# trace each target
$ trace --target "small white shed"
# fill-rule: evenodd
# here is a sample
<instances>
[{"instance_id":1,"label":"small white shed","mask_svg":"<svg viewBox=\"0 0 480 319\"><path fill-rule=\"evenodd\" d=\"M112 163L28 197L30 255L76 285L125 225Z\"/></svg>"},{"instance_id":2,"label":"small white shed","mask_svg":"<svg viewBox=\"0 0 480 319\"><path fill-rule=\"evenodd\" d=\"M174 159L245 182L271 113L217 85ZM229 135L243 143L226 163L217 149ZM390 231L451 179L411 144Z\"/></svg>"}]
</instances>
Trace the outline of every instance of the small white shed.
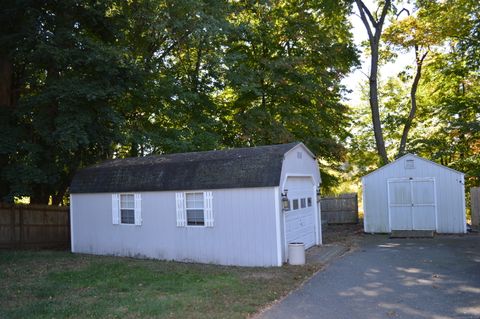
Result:
<instances>
[{"instance_id":1,"label":"small white shed","mask_svg":"<svg viewBox=\"0 0 480 319\"><path fill-rule=\"evenodd\" d=\"M288 258L288 242L303 242L307 248L321 243L320 213L316 198L317 189L321 182L317 160L304 144L298 143L202 152L197 152L112 160L79 171L74 178L70 187L71 227L71 252L137 257L243 266L281 266ZM290 208L283 208L282 204L288 200Z\"/></svg>"},{"instance_id":2,"label":"small white shed","mask_svg":"<svg viewBox=\"0 0 480 319\"><path fill-rule=\"evenodd\" d=\"M465 174L412 154L408 154L370 173L362 178L364 218L364 230L368 233L388 233L394 230L431 230L441 233L466 233L466 227L464 178Z\"/></svg>"}]
</instances>

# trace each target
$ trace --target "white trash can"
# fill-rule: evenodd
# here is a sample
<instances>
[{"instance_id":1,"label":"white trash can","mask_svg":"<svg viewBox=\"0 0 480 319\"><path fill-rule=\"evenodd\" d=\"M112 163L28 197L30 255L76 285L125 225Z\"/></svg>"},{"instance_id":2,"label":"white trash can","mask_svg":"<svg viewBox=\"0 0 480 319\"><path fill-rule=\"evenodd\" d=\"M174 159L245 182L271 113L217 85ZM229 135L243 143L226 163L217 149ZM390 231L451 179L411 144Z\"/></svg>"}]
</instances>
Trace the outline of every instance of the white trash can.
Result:
<instances>
[{"instance_id":1,"label":"white trash can","mask_svg":"<svg viewBox=\"0 0 480 319\"><path fill-rule=\"evenodd\" d=\"M288 244L288 261L290 265L304 265L305 263L305 247L304 243L295 242L293 243Z\"/></svg>"}]
</instances>

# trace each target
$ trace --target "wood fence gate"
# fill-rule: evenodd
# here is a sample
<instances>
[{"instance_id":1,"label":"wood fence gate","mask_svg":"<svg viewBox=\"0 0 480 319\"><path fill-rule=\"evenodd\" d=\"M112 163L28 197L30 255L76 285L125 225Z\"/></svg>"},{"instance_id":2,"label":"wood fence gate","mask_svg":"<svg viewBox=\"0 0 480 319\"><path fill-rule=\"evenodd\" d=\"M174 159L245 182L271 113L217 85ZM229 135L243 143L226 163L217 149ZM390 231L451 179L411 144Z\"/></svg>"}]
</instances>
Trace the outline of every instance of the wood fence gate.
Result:
<instances>
[{"instance_id":1,"label":"wood fence gate","mask_svg":"<svg viewBox=\"0 0 480 319\"><path fill-rule=\"evenodd\" d=\"M328 224L354 224L358 223L358 198L356 193L348 193L335 196L325 197L321 198L321 210L322 222L326 222Z\"/></svg>"}]
</instances>

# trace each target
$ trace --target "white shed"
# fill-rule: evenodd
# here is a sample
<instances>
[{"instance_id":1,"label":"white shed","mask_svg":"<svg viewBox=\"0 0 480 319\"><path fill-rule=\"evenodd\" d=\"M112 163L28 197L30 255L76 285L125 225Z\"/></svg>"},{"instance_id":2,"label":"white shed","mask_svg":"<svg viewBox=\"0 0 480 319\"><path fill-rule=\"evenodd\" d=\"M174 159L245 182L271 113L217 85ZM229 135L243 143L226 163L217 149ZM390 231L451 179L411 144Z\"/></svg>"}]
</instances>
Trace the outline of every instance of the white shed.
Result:
<instances>
[{"instance_id":1,"label":"white shed","mask_svg":"<svg viewBox=\"0 0 480 319\"><path fill-rule=\"evenodd\" d=\"M362 178L364 218L364 230L368 233L388 233L394 230L431 230L441 233L466 233L466 227L464 178L465 174L412 154L408 154L370 173Z\"/></svg>"},{"instance_id":2,"label":"white shed","mask_svg":"<svg viewBox=\"0 0 480 319\"><path fill-rule=\"evenodd\" d=\"M320 213L316 198L317 189L321 182L317 160L304 144L298 143L202 152L197 152L112 160L79 171L74 178L70 188L71 198L71 252L124 256L244 266L281 266L288 258L288 242L304 242L307 248L321 243ZM282 200L289 203L290 209L283 209Z\"/></svg>"}]
</instances>

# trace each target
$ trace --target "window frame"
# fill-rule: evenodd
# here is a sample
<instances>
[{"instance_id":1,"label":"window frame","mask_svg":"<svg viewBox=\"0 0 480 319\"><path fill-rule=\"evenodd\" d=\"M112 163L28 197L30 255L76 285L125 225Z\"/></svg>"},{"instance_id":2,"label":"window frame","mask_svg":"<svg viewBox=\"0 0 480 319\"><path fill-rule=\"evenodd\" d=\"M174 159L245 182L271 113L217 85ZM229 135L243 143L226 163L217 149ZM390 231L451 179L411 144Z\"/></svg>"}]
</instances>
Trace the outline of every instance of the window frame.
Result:
<instances>
[{"instance_id":1,"label":"window frame","mask_svg":"<svg viewBox=\"0 0 480 319\"><path fill-rule=\"evenodd\" d=\"M303 197L301 198L300 199L300 209L304 209L307 208L307 199Z\"/></svg>"},{"instance_id":2,"label":"window frame","mask_svg":"<svg viewBox=\"0 0 480 319\"><path fill-rule=\"evenodd\" d=\"M194 227L192 228L206 227L205 208L205 192L199 191L201 192L184 192L184 201L183 199L185 214L185 227ZM202 202L202 206L203 224L189 224L188 211L191 210L200 210L197 208L187 208L187 196L192 194L201 194Z\"/></svg>"},{"instance_id":3,"label":"window frame","mask_svg":"<svg viewBox=\"0 0 480 319\"><path fill-rule=\"evenodd\" d=\"M136 226L136 222L135 217L136 219L135 206L135 193L119 193L118 202L118 217L119 225ZM133 199L133 209L125 208L124 209L132 210L133 212L133 223L126 223L122 222L122 196L126 196L124 195L131 195Z\"/></svg>"},{"instance_id":4,"label":"window frame","mask_svg":"<svg viewBox=\"0 0 480 319\"><path fill-rule=\"evenodd\" d=\"M298 198L294 198L296 199L292 199L292 210L296 210L300 209L300 202ZM295 209L295 202L296 204L297 207Z\"/></svg>"}]
</instances>

